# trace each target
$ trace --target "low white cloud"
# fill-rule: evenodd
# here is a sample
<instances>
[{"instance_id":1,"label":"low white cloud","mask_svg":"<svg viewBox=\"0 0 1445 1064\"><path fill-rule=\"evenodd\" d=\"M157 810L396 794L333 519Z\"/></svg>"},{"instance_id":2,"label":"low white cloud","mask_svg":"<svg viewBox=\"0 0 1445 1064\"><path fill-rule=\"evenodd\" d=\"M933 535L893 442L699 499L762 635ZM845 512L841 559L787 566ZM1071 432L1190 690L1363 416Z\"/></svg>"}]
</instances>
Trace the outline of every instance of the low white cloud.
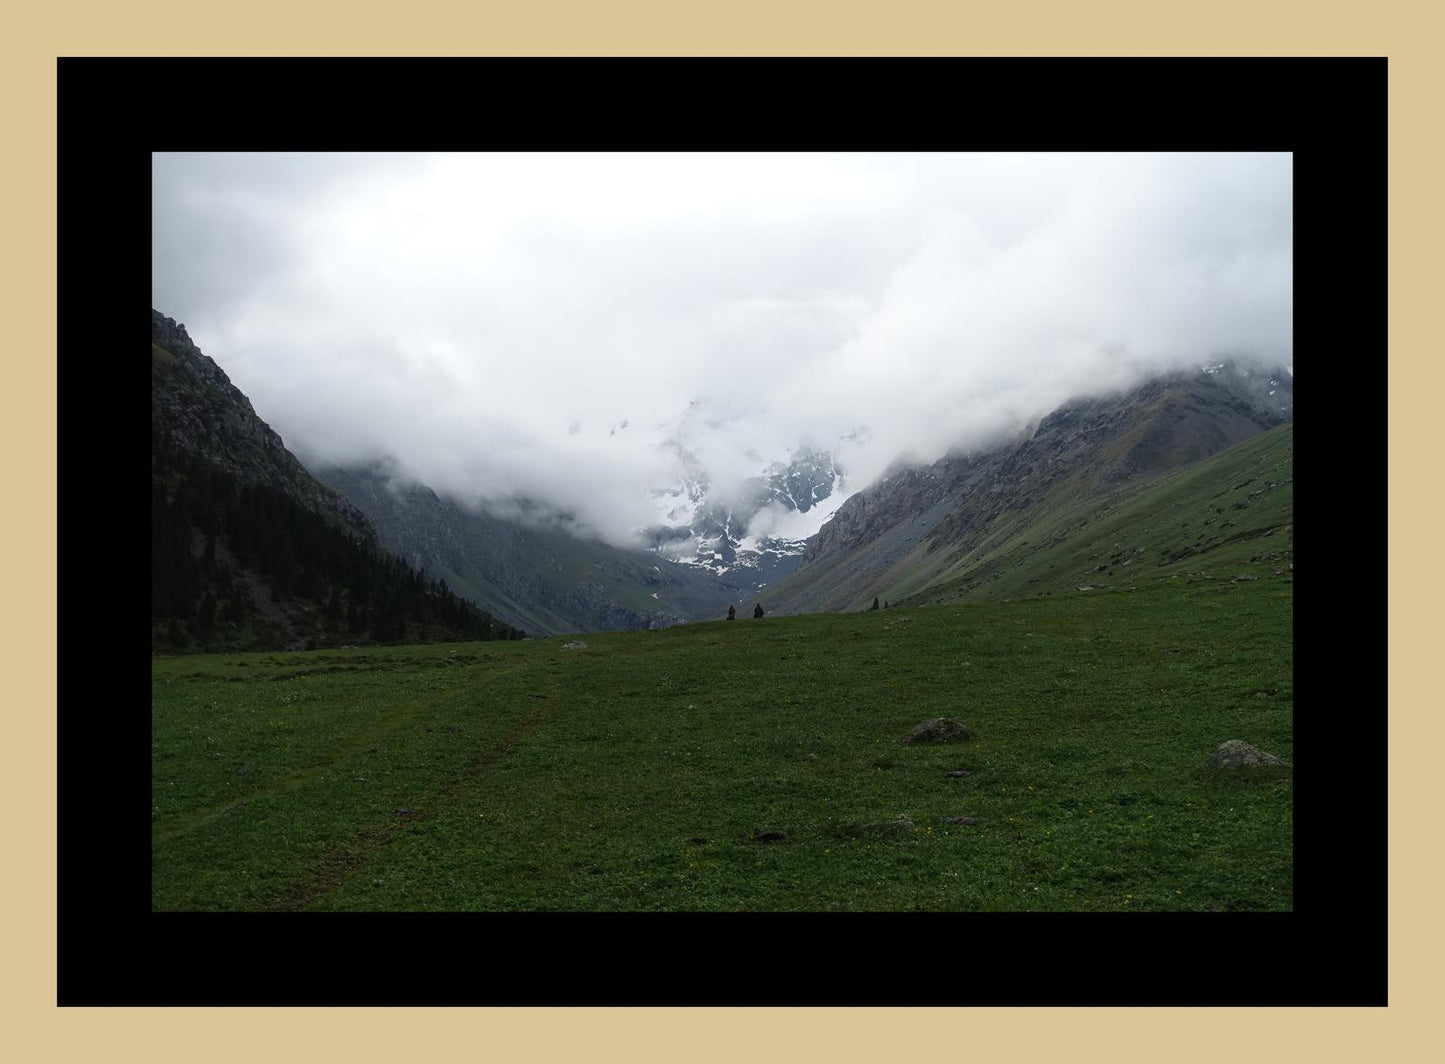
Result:
<instances>
[{"instance_id":1,"label":"low white cloud","mask_svg":"<svg viewBox=\"0 0 1445 1064\"><path fill-rule=\"evenodd\" d=\"M1291 158L1287 155L702 155L160 156L153 163L153 306L182 322L303 460L320 464L392 457L431 487L470 500L533 499L620 543L656 517L648 489L679 480L689 454L724 495L798 446L835 449L851 490L865 485L905 452L924 460L1016 430L1076 393L1124 386L1150 373L1227 356L1292 367Z\"/></svg>"}]
</instances>

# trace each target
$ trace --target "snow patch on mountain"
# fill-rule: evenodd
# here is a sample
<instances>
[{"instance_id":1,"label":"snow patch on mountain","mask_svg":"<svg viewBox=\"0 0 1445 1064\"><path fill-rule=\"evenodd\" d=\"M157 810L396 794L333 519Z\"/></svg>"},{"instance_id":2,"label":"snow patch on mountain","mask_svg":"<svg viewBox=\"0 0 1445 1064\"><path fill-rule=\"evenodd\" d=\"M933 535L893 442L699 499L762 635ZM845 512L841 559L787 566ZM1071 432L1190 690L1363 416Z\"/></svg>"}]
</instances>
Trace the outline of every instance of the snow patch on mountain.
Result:
<instances>
[{"instance_id":1,"label":"snow patch on mountain","mask_svg":"<svg viewBox=\"0 0 1445 1064\"><path fill-rule=\"evenodd\" d=\"M739 551L758 551L770 549L787 549L783 546L797 544L797 550L802 550L802 544L822 527L851 496L852 492L834 492L811 505L807 511L791 509L781 503L771 503L757 512L749 523L746 535L739 540L738 547Z\"/></svg>"}]
</instances>

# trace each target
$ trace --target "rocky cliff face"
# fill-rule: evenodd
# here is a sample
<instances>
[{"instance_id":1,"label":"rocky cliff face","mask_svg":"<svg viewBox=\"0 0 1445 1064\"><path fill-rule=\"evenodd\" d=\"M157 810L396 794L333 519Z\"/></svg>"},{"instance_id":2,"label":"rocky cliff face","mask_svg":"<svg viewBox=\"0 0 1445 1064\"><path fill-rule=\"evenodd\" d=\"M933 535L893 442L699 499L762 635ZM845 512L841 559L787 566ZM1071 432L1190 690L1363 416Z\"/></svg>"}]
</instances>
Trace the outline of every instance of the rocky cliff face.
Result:
<instances>
[{"instance_id":1,"label":"rocky cliff face","mask_svg":"<svg viewBox=\"0 0 1445 1064\"><path fill-rule=\"evenodd\" d=\"M775 501L791 511L807 512L814 506L831 495L836 484L841 478L831 454L803 447L793 454L788 463L775 463L759 487L760 506Z\"/></svg>"},{"instance_id":2,"label":"rocky cliff face","mask_svg":"<svg viewBox=\"0 0 1445 1064\"><path fill-rule=\"evenodd\" d=\"M162 449L211 464L236 478L239 483L260 483L280 490L304 507L374 546L377 534L366 516L348 501L313 478L285 446L282 438L257 415L248 398L234 386L217 364L196 347L181 324L152 309L152 420L153 452Z\"/></svg>"}]
</instances>

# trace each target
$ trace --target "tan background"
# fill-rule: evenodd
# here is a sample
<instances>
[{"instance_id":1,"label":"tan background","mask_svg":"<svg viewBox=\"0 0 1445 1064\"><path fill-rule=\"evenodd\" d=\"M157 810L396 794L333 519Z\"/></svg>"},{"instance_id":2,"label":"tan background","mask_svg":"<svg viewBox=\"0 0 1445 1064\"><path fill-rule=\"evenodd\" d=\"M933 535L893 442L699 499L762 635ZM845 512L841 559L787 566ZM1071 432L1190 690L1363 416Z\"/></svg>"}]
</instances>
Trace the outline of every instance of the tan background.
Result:
<instances>
[{"instance_id":1,"label":"tan background","mask_svg":"<svg viewBox=\"0 0 1445 1064\"><path fill-rule=\"evenodd\" d=\"M88 1L11 10L0 42L6 224L0 283L7 318L4 405L0 431L18 514L0 522L0 550L13 566L0 643L12 678L0 795L6 815L0 996L8 1055L23 1061L311 1061L433 1060L686 1062L963 1060L1016 1061L1410 1061L1427 1059L1438 1038L1439 906L1432 903L1439 872L1439 700L1425 683L1438 655L1439 573L1416 565L1439 511L1438 414L1431 409L1441 383L1438 319L1442 292L1440 187L1441 27L1419 2L1214 3L1206 7L1143 2L998 4L769 0L726 3L554 0L525 4L256 1L243 7L148 0L127 4ZM448 1009L104 1009L55 1007L55 243L55 57L63 55L1370 55L1390 57L1389 670L1390 752L1390 1009L925 1009ZM1380 452L1362 442L1359 454L1369 469Z\"/></svg>"}]
</instances>

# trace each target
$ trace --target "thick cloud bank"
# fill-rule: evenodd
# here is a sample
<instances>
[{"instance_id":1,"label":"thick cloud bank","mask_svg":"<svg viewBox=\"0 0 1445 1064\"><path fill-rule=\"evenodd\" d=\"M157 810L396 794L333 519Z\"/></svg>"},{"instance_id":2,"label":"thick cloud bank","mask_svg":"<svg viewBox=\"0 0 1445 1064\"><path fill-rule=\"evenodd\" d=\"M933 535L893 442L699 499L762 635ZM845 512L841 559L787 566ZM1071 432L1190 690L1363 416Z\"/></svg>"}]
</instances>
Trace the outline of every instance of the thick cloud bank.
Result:
<instances>
[{"instance_id":1,"label":"thick cloud bank","mask_svg":"<svg viewBox=\"0 0 1445 1064\"><path fill-rule=\"evenodd\" d=\"M701 468L723 493L797 446L834 449L856 490L905 453L924 460L1016 430L1076 393L1126 386L1150 372L1226 358L1293 365L1290 155L198 155L160 154L153 157L153 306L183 323L304 461L339 463L390 456L426 483L469 500L526 498L567 513L617 543L657 515L647 491Z\"/></svg>"}]
</instances>

